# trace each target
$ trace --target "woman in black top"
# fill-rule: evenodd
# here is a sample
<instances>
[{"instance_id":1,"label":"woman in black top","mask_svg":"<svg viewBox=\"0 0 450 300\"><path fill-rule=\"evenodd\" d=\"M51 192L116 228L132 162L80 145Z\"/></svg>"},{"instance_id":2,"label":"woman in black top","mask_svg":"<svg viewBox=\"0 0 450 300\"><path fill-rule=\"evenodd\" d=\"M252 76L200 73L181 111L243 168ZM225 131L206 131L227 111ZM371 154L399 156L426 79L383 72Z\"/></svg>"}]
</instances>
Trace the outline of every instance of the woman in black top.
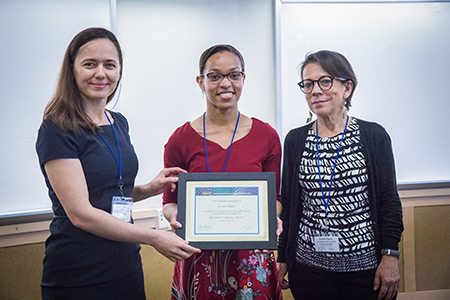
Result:
<instances>
[{"instance_id":1,"label":"woman in black top","mask_svg":"<svg viewBox=\"0 0 450 300\"><path fill-rule=\"evenodd\" d=\"M280 282L284 288L290 287L295 299L392 299L396 297L400 279L397 262L399 254L398 246L403 228L401 205L397 191L394 163L390 138L382 126L352 117L347 114L351 104L351 98L358 82L349 61L341 54L330 51L320 51L308 55L301 65L300 72L302 80L298 85L305 94L308 107L318 117L315 121L299 128L291 130L285 138L282 179L282 209L283 232L280 236L278 254L278 266ZM289 282L283 278L289 270Z\"/></svg>"},{"instance_id":2,"label":"woman in black top","mask_svg":"<svg viewBox=\"0 0 450 300\"><path fill-rule=\"evenodd\" d=\"M122 55L119 43L112 33L102 28L89 28L76 35L69 45L65 55L55 94L45 110L44 119L39 131L36 147L41 167L49 190L54 216L50 226L51 236L47 239L42 282L42 299L145 299L145 294L139 244L148 244L173 261L186 259L199 250L191 246L171 232L148 229L134 225L131 216L132 203L159 194L168 188L174 189L178 173L185 171L179 168L164 169L148 184L135 186L134 182L138 168L138 161L128 134L128 123L123 115L105 109L106 104L113 98L122 74Z\"/></svg>"}]
</instances>

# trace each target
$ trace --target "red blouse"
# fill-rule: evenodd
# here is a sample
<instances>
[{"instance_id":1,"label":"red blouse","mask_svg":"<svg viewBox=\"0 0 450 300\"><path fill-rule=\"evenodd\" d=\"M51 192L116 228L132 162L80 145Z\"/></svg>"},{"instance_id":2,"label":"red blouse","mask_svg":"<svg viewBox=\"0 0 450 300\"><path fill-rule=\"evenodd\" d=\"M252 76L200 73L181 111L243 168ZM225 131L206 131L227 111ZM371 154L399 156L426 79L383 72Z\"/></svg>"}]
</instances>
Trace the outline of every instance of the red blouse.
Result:
<instances>
[{"instance_id":1,"label":"red blouse","mask_svg":"<svg viewBox=\"0 0 450 300\"><path fill-rule=\"evenodd\" d=\"M276 176L276 186L277 200L280 201L280 177L281 147L280 140L277 133L270 125L255 118L252 118L253 122L251 130L247 135L233 143L228 160L225 172L275 172ZM164 157L164 167L171 167L177 166L191 172L208 172L207 167L205 150L203 137L198 134L187 121L183 126L179 127L171 136L165 146ZM207 139L208 158L211 172L222 172L229 147L225 149L216 143ZM173 192L168 191L163 194L163 205L170 203L177 203L177 191Z\"/></svg>"},{"instance_id":2,"label":"red blouse","mask_svg":"<svg viewBox=\"0 0 450 300\"><path fill-rule=\"evenodd\" d=\"M176 300L211 299L231 300L240 299L263 299L282 300L282 295L278 280L275 258L273 252L258 254L251 250L203 250L198 254L194 254L189 259L175 262L171 299ZM225 172L275 172L277 200L280 201L280 179L281 145L277 132L268 124L253 118L252 128L247 135L233 143L226 167ZM188 122L174 132L165 146L164 159L165 167L178 166L190 172L207 172L206 156L203 137L196 132ZM224 149L214 142L207 140L208 158L211 172L222 172L226 159L228 148ZM177 192L172 193L168 191L163 194L163 204L177 203Z\"/></svg>"}]
</instances>

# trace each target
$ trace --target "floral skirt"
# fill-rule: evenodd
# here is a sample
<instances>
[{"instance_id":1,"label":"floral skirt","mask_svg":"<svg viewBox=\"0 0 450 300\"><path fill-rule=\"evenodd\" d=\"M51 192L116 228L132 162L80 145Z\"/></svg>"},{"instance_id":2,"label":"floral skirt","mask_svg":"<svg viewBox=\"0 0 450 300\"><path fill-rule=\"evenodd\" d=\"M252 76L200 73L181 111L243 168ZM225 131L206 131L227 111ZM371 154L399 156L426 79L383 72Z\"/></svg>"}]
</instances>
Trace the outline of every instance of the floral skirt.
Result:
<instances>
[{"instance_id":1,"label":"floral skirt","mask_svg":"<svg viewBox=\"0 0 450 300\"><path fill-rule=\"evenodd\" d=\"M187 260L176 262L175 267L172 285L172 299L177 300L191 300L220 299L224 300L233 299L243 300L260 299L282 300L282 296L277 274L275 258L273 252L261 254L257 254L253 251L247 250L204 250L199 254L194 255Z\"/></svg>"}]
</instances>

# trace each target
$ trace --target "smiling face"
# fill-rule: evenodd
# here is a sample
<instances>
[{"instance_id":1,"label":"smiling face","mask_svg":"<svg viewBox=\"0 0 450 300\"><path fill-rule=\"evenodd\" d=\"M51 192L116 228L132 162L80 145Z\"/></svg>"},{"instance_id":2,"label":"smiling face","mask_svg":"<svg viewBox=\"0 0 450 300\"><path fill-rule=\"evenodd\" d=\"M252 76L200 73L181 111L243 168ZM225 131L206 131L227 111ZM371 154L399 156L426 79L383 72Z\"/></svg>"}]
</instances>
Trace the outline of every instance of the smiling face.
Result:
<instances>
[{"instance_id":1,"label":"smiling face","mask_svg":"<svg viewBox=\"0 0 450 300\"><path fill-rule=\"evenodd\" d=\"M237 103L241 95L245 79L245 73L239 81L230 81L228 77L224 77L220 82L213 82L206 76L197 76L197 81L200 87L205 94L207 101L207 107L222 110L233 108L237 108ZM228 51L219 52L208 58L204 69L203 74L207 74L213 72L220 73L225 75L235 71L242 71L242 67L238 56Z\"/></svg>"},{"instance_id":2,"label":"smiling face","mask_svg":"<svg viewBox=\"0 0 450 300\"><path fill-rule=\"evenodd\" d=\"M107 99L114 91L120 78L120 72L119 55L115 45L109 39L101 38L90 41L81 47L74 61L74 65L73 69L75 80L84 102L93 101L104 101L105 104Z\"/></svg>"},{"instance_id":3,"label":"smiling face","mask_svg":"<svg viewBox=\"0 0 450 300\"><path fill-rule=\"evenodd\" d=\"M342 116L344 113L344 109L345 99L350 95L352 88L352 82L348 81L344 83L339 80L334 79L332 88L330 90L326 91L321 90L316 81L314 85L313 91L305 96L308 105L311 111L319 117L327 117ZM323 76L331 76L317 63L310 63L305 66L303 72L303 79L317 80Z\"/></svg>"}]
</instances>

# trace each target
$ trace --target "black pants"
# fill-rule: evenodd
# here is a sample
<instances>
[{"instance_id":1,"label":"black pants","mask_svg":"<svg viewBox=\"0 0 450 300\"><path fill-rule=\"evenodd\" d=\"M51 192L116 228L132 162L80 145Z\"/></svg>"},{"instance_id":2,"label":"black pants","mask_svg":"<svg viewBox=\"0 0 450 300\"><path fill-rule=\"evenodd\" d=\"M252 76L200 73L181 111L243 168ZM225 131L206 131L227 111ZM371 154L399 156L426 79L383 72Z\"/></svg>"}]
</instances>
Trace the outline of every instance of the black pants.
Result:
<instances>
[{"instance_id":1,"label":"black pants","mask_svg":"<svg viewBox=\"0 0 450 300\"><path fill-rule=\"evenodd\" d=\"M376 269L364 271L340 273L321 270L309 267L296 263L293 268L288 274L291 292L296 300L377 300L378 295L378 291L373 291L373 283L375 276Z\"/></svg>"},{"instance_id":2,"label":"black pants","mask_svg":"<svg viewBox=\"0 0 450 300\"><path fill-rule=\"evenodd\" d=\"M143 274L142 267L138 271L126 277L110 282L86 286L78 287L41 287L42 300L104 300L146 300L144 285Z\"/></svg>"}]
</instances>

